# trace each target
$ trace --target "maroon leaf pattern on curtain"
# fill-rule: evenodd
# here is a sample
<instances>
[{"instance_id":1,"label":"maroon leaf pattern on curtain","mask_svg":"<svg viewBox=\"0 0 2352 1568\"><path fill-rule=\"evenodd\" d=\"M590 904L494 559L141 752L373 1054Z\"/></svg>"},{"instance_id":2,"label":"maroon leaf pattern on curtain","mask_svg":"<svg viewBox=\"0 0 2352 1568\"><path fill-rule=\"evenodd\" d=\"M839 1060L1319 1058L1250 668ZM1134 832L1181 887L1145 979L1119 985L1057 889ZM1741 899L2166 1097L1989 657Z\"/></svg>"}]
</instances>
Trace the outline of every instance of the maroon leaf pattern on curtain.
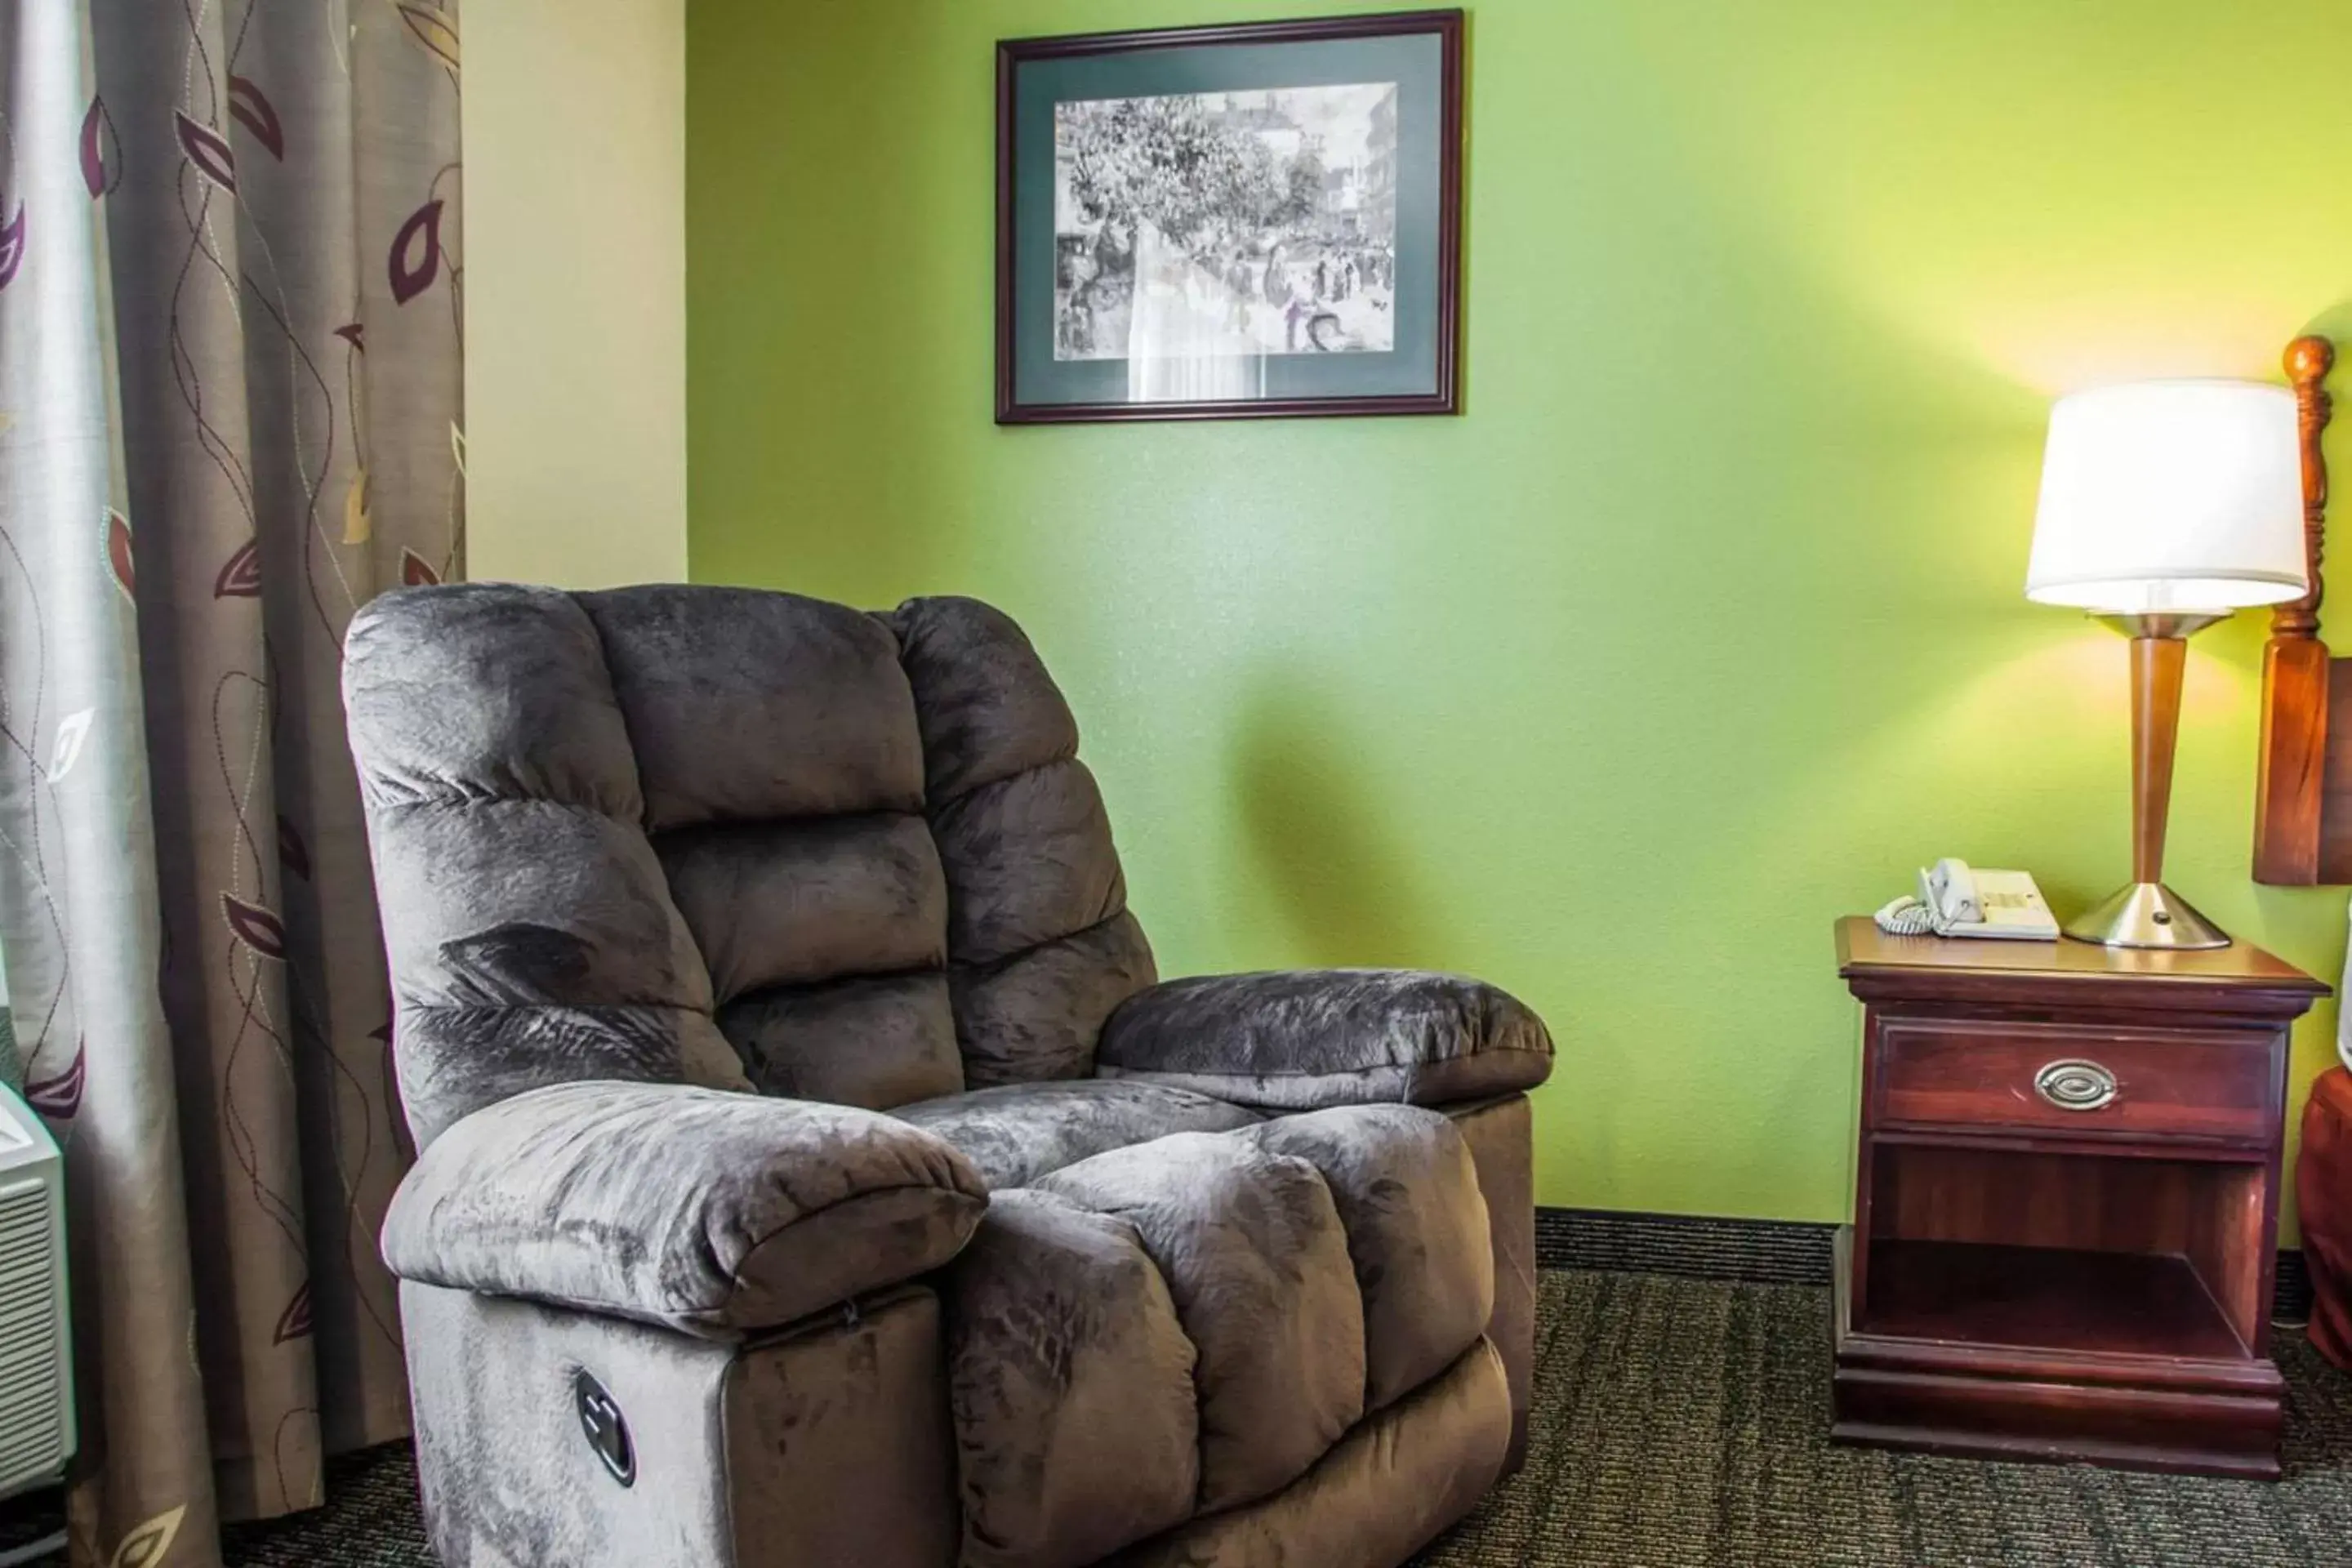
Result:
<instances>
[{"instance_id":1,"label":"maroon leaf pattern on curtain","mask_svg":"<svg viewBox=\"0 0 2352 1568\"><path fill-rule=\"evenodd\" d=\"M228 79L231 117L250 132L276 161L283 161L285 151L283 129L275 110L257 86L246 78L233 74Z\"/></svg>"},{"instance_id":2,"label":"maroon leaf pattern on curtain","mask_svg":"<svg viewBox=\"0 0 2352 1568\"><path fill-rule=\"evenodd\" d=\"M106 511L103 542L105 555L112 579L126 600L135 600L135 573L132 534L128 521L119 511L110 509Z\"/></svg>"},{"instance_id":3,"label":"maroon leaf pattern on curtain","mask_svg":"<svg viewBox=\"0 0 2352 1568\"><path fill-rule=\"evenodd\" d=\"M429 563L411 550L404 548L402 554L402 577L404 585L412 587L438 584L442 580L441 575Z\"/></svg>"},{"instance_id":4,"label":"maroon leaf pattern on curtain","mask_svg":"<svg viewBox=\"0 0 2352 1568\"><path fill-rule=\"evenodd\" d=\"M259 597L261 584L258 552L256 541L247 540L224 563L215 577L214 593L215 598Z\"/></svg>"},{"instance_id":5,"label":"maroon leaf pattern on curtain","mask_svg":"<svg viewBox=\"0 0 2352 1568\"><path fill-rule=\"evenodd\" d=\"M286 933L279 917L264 907L224 892L220 896L225 918L235 935L246 945L265 957L282 961L287 955Z\"/></svg>"},{"instance_id":6,"label":"maroon leaf pattern on curtain","mask_svg":"<svg viewBox=\"0 0 2352 1568\"><path fill-rule=\"evenodd\" d=\"M14 216L4 227L0 227L0 289L5 289L16 276L24 256L26 226L26 214L23 203L19 202Z\"/></svg>"},{"instance_id":7,"label":"maroon leaf pattern on curtain","mask_svg":"<svg viewBox=\"0 0 2352 1568\"><path fill-rule=\"evenodd\" d=\"M208 179L224 189L232 192L236 190L235 159L232 148L219 134L190 119L186 114L175 111L173 118L179 143L192 164Z\"/></svg>"},{"instance_id":8,"label":"maroon leaf pattern on curtain","mask_svg":"<svg viewBox=\"0 0 2352 1568\"><path fill-rule=\"evenodd\" d=\"M86 185L93 200L104 197L119 175L119 141L102 99L93 96L81 125L79 146L80 165ZM108 156L110 148L116 153L113 158Z\"/></svg>"},{"instance_id":9,"label":"maroon leaf pattern on curtain","mask_svg":"<svg viewBox=\"0 0 2352 1568\"><path fill-rule=\"evenodd\" d=\"M69 1064L62 1073L39 1080L27 1080L24 1086L25 1100L35 1110L52 1121L70 1121L79 1110L86 1081L86 1046L79 1040Z\"/></svg>"},{"instance_id":10,"label":"maroon leaf pattern on curtain","mask_svg":"<svg viewBox=\"0 0 2352 1568\"><path fill-rule=\"evenodd\" d=\"M312 1331L311 1287L306 1280L278 1316L272 1338L273 1344L283 1344L295 1340L309 1337Z\"/></svg>"},{"instance_id":11,"label":"maroon leaf pattern on curtain","mask_svg":"<svg viewBox=\"0 0 2352 1568\"><path fill-rule=\"evenodd\" d=\"M425 203L402 224L391 245L388 260L389 286L396 304L405 304L431 287L440 269L440 226L444 203L436 198Z\"/></svg>"},{"instance_id":12,"label":"maroon leaf pattern on curtain","mask_svg":"<svg viewBox=\"0 0 2352 1568\"><path fill-rule=\"evenodd\" d=\"M286 870L303 881L309 881L311 877L311 862L308 849L299 833L284 815L280 814L277 822L279 858Z\"/></svg>"}]
</instances>

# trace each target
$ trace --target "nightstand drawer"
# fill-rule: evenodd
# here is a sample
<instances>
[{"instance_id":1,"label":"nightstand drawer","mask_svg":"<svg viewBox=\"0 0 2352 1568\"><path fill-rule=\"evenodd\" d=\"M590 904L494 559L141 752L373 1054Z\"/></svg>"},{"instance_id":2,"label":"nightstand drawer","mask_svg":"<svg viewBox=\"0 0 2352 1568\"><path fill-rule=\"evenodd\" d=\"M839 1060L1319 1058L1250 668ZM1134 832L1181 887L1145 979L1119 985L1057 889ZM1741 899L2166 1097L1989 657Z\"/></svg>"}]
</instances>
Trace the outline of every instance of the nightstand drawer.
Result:
<instances>
[{"instance_id":1,"label":"nightstand drawer","mask_svg":"<svg viewBox=\"0 0 2352 1568\"><path fill-rule=\"evenodd\" d=\"M1943 1128L2025 1128L2068 1134L2116 1133L2268 1143L2280 1128L2278 1057L2284 1035L2079 1029L2039 1025L1899 1018L1884 1019L1876 1062L1874 1122Z\"/></svg>"}]
</instances>

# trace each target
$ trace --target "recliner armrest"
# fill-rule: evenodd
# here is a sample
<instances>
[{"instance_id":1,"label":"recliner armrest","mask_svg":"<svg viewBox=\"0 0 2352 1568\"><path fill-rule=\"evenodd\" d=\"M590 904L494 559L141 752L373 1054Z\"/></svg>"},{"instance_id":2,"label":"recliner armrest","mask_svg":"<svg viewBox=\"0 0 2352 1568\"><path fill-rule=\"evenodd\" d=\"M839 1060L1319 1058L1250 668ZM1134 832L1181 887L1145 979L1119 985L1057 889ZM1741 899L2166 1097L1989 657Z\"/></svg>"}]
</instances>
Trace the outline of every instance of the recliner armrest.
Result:
<instances>
[{"instance_id":1,"label":"recliner armrest","mask_svg":"<svg viewBox=\"0 0 2352 1568\"><path fill-rule=\"evenodd\" d=\"M1147 1078L1260 1109L1288 1110L1384 1101L1443 1104L1523 1090L1540 1084L1549 1074L1554 1046L1541 1019L1507 992L1469 977L1418 971L1358 969L1261 973L1175 980L1146 989L1125 1002L1106 1023L1096 1054L1098 1076Z\"/></svg>"},{"instance_id":2,"label":"recliner armrest","mask_svg":"<svg viewBox=\"0 0 2352 1568\"><path fill-rule=\"evenodd\" d=\"M775 1326L940 1268L965 1246L987 1205L987 1186L968 1160L940 1139L887 1116L856 1109L677 1086L598 1080L541 1088L474 1111L452 1125L422 1153L392 1202L381 1238L385 1263L403 1280L513 1296L716 1336Z\"/></svg>"}]
</instances>

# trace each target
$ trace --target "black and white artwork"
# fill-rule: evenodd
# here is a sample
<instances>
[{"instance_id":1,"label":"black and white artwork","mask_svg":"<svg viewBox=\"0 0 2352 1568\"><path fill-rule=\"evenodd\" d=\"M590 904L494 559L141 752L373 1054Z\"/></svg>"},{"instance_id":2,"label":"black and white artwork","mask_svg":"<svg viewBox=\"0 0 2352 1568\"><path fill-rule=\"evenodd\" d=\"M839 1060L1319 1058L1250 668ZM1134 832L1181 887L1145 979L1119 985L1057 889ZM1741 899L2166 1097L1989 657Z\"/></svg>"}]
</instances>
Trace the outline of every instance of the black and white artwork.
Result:
<instances>
[{"instance_id":1,"label":"black and white artwork","mask_svg":"<svg viewBox=\"0 0 2352 1568\"><path fill-rule=\"evenodd\" d=\"M1001 423L1453 413L1458 410L1464 13L1437 10L1004 40L998 45L995 415Z\"/></svg>"},{"instance_id":2,"label":"black and white artwork","mask_svg":"<svg viewBox=\"0 0 2352 1568\"><path fill-rule=\"evenodd\" d=\"M1398 83L1391 81L1062 101L1054 105L1055 353L1056 361L1186 359L1390 352L1394 345L1398 161Z\"/></svg>"}]
</instances>

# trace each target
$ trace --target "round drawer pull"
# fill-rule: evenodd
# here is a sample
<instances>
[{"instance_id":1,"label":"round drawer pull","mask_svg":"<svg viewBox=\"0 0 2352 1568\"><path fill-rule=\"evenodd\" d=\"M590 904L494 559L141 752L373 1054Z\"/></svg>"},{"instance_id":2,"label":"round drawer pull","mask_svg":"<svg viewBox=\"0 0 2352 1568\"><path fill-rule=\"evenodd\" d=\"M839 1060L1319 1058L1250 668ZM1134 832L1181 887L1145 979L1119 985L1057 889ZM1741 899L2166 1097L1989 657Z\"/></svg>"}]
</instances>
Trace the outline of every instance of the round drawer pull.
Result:
<instances>
[{"instance_id":1,"label":"round drawer pull","mask_svg":"<svg viewBox=\"0 0 2352 1568\"><path fill-rule=\"evenodd\" d=\"M2095 1111L2115 1101L2119 1089L2116 1075L2100 1064L2084 1059L2061 1059L2045 1064L2034 1076L2033 1086L2037 1094L2051 1106L2068 1111Z\"/></svg>"}]
</instances>

